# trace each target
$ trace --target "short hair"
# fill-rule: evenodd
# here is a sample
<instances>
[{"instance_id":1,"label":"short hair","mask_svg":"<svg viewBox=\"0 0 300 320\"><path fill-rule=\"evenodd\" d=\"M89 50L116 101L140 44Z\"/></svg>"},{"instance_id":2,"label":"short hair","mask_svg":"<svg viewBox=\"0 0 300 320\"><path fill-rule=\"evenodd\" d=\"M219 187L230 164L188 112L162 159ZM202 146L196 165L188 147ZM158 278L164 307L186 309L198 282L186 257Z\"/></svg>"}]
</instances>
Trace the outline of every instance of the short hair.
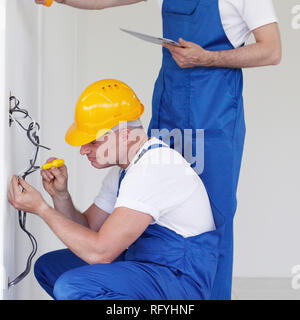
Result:
<instances>
[{"instance_id":1,"label":"short hair","mask_svg":"<svg viewBox=\"0 0 300 320\"><path fill-rule=\"evenodd\" d=\"M113 131L117 131L119 129L123 128L127 126L128 127L142 127L143 129L143 125L140 119L139 117L139 119L131 121L128 121L122 122L118 125L113 127L111 130Z\"/></svg>"}]
</instances>

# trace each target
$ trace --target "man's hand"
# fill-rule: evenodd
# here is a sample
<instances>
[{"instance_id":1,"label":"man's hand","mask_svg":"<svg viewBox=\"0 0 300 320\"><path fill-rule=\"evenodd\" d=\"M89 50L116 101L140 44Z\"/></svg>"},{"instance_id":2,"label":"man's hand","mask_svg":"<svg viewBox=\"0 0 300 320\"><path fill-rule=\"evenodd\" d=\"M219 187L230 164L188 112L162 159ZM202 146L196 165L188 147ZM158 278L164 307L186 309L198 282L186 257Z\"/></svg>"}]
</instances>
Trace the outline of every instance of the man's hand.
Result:
<instances>
[{"instance_id":1,"label":"man's hand","mask_svg":"<svg viewBox=\"0 0 300 320\"><path fill-rule=\"evenodd\" d=\"M83 9L94 10L99 10L107 8L120 6L133 4L146 0L55 0L56 2L77 8ZM36 5L37 4L45 4L46 0L35 0Z\"/></svg>"},{"instance_id":2,"label":"man's hand","mask_svg":"<svg viewBox=\"0 0 300 320\"><path fill-rule=\"evenodd\" d=\"M36 5L37 4L41 4L44 5L46 2L46 0L35 0ZM53 0L59 3L63 3L65 1L63 0Z\"/></svg>"},{"instance_id":3,"label":"man's hand","mask_svg":"<svg viewBox=\"0 0 300 320\"><path fill-rule=\"evenodd\" d=\"M46 2L46 0L35 0L35 3L38 4L45 4Z\"/></svg>"},{"instance_id":4,"label":"man's hand","mask_svg":"<svg viewBox=\"0 0 300 320\"><path fill-rule=\"evenodd\" d=\"M33 187L20 177L18 182L17 176L16 178L15 174L12 178L10 186L8 192L8 200L10 204L14 206L18 210L20 210L37 214L41 213L44 209L48 207L47 203L45 201L39 192ZM21 191L20 186L23 188L23 192Z\"/></svg>"},{"instance_id":5,"label":"man's hand","mask_svg":"<svg viewBox=\"0 0 300 320\"><path fill-rule=\"evenodd\" d=\"M211 52L204 49L200 46L192 42L185 41L181 37L178 42L183 48L172 45L165 43L162 45L170 51L174 60L175 60L179 67L184 68L191 68L201 66L209 66L211 63Z\"/></svg>"},{"instance_id":6,"label":"man's hand","mask_svg":"<svg viewBox=\"0 0 300 320\"><path fill-rule=\"evenodd\" d=\"M67 185L68 177L67 168L64 164L64 166L58 168L53 166L53 167L47 170L41 170L41 173L43 185L45 189L49 194L52 198L57 197L65 197L68 193L68 189ZM50 163L57 159L57 158L52 157L47 160L47 163Z\"/></svg>"}]
</instances>

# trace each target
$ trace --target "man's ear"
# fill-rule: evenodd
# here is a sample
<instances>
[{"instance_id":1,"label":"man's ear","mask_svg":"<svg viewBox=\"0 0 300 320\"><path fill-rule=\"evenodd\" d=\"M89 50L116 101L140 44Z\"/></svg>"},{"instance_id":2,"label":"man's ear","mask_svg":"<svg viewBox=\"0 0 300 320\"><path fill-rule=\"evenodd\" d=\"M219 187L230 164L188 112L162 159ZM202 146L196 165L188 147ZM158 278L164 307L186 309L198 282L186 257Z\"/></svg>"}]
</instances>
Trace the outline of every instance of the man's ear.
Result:
<instances>
[{"instance_id":1,"label":"man's ear","mask_svg":"<svg viewBox=\"0 0 300 320\"><path fill-rule=\"evenodd\" d=\"M135 142L133 143L139 142L140 138L141 140L141 135L143 132L143 128L138 127L136 128L131 128L131 130L129 130L129 134L128 138L129 142Z\"/></svg>"},{"instance_id":2,"label":"man's ear","mask_svg":"<svg viewBox=\"0 0 300 320\"><path fill-rule=\"evenodd\" d=\"M130 131L128 127L123 128L119 129L119 136L120 142L125 142L129 140L130 138Z\"/></svg>"}]
</instances>

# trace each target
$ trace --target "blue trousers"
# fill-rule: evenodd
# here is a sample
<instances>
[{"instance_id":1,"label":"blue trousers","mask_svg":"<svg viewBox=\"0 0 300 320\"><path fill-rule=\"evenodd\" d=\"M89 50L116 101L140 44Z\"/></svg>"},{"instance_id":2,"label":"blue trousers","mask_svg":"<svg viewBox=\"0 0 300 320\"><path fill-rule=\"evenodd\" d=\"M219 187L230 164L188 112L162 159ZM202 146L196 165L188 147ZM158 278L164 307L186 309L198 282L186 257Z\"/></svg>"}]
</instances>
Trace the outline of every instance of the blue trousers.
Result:
<instances>
[{"instance_id":1,"label":"blue trousers","mask_svg":"<svg viewBox=\"0 0 300 320\"><path fill-rule=\"evenodd\" d=\"M72 253L69 249L64 249L45 254L36 261L34 268L35 277L44 290L53 298L57 300L171 300L202 299L198 286L192 279L183 275L179 278L172 270L164 266L145 262L131 261L124 261L124 257L125 251L113 262L109 264L100 264L90 265L85 262Z\"/></svg>"}]
</instances>

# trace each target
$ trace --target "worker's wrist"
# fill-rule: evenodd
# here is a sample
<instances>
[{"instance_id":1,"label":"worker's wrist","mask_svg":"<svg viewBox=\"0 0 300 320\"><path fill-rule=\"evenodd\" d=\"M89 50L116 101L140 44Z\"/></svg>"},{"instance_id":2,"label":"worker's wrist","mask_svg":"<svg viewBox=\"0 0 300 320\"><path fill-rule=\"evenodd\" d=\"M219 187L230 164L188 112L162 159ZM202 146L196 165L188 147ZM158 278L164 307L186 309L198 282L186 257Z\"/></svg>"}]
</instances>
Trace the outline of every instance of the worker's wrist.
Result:
<instances>
[{"instance_id":1,"label":"worker's wrist","mask_svg":"<svg viewBox=\"0 0 300 320\"><path fill-rule=\"evenodd\" d=\"M52 196L53 201L64 201L69 199L70 197L70 195L68 191L63 192L57 193L56 194Z\"/></svg>"},{"instance_id":2,"label":"worker's wrist","mask_svg":"<svg viewBox=\"0 0 300 320\"><path fill-rule=\"evenodd\" d=\"M44 200L40 205L37 211L37 215L41 217L42 218L44 218L47 213L51 208Z\"/></svg>"},{"instance_id":3,"label":"worker's wrist","mask_svg":"<svg viewBox=\"0 0 300 320\"><path fill-rule=\"evenodd\" d=\"M202 53L201 56L201 66L209 67L216 66L216 62L218 58L218 53L217 51L213 51L205 50L205 54Z\"/></svg>"}]
</instances>

